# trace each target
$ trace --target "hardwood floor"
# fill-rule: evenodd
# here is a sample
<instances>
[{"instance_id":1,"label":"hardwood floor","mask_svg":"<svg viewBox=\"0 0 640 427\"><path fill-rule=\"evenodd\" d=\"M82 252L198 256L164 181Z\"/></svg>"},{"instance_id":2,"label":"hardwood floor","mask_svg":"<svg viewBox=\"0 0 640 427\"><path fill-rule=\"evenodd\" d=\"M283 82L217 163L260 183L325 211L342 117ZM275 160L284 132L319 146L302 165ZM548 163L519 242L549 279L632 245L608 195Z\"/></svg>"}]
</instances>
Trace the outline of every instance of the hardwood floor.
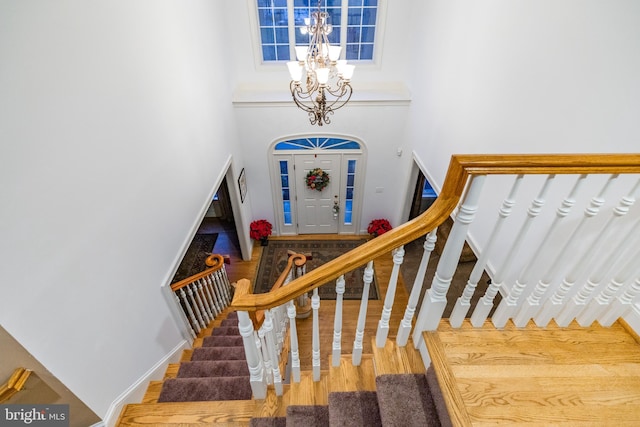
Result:
<instances>
[{"instance_id":1,"label":"hardwood floor","mask_svg":"<svg viewBox=\"0 0 640 427\"><path fill-rule=\"evenodd\" d=\"M473 328L467 320L460 329L452 329L448 322L442 321L437 332L424 333L441 386L448 392L449 406L459 408L451 412L460 425L482 426L500 424L506 425L601 426L640 426L640 345L636 336L620 322L607 329L596 324L586 329L574 323L565 329L552 324L543 329L531 323L525 328L517 328L510 322L500 331L489 322L482 328Z\"/></svg>"}]
</instances>

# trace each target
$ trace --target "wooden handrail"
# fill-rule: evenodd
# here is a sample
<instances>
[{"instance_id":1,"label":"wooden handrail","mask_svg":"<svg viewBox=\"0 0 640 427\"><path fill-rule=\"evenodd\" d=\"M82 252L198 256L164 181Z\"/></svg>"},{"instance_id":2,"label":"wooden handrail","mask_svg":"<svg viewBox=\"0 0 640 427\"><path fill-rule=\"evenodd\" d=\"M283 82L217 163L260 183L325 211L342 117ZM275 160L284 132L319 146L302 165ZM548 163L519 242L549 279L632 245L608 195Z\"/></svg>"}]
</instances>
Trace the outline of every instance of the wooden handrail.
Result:
<instances>
[{"instance_id":1,"label":"wooden handrail","mask_svg":"<svg viewBox=\"0 0 640 427\"><path fill-rule=\"evenodd\" d=\"M0 385L0 404L6 402L23 388L32 371L21 367L16 369L6 383Z\"/></svg>"},{"instance_id":2,"label":"wooden handrail","mask_svg":"<svg viewBox=\"0 0 640 427\"><path fill-rule=\"evenodd\" d=\"M423 214L344 254L292 281L286 286L266 294L251 294L248 281L246 293L237 290L231 305L233 310L253 311L275 307L312 290L329 281L337 279L341 275L363 265L370 260L374 259L422 236L444 222L450 215L458 204L470 175L541 174L590 174L613 173L640 173L640 154L534 154L529 155L511 154L507 155L452 155L442 190L433 205Z\"/></svg>"},{"instance_id":3,"label":"wooden handrail","mask_svg":"<svg viewBox=\"0 0 640 427\"><path fill-rule=\"evenodd\" d=\"M287 265L274 284L271 289L270 292L277 290L283 286L288 276L290 271L293 266L300 267L304 265L311 256L308 256L291 251L288 251L288 256ZM257 310L251 318L253 322L255 330L259 329L264 321L264 310Z\"/></svg>"},{"instance_id":4,"label":"wooden handrail","mask_svg":"<svg viewBox=\"0 0 640 427\"><path fill-rule=\"evenodd\" d=\"M221 269L225 263L229 265L230 259L228 256L224 256L219 254L211 254L205 261L205 263L209 268L201 272L184 279L178 282L171 284L171 290L175 292L176 291L192 283L197 280L209 275Z\"/></svg>"}]
</instances>

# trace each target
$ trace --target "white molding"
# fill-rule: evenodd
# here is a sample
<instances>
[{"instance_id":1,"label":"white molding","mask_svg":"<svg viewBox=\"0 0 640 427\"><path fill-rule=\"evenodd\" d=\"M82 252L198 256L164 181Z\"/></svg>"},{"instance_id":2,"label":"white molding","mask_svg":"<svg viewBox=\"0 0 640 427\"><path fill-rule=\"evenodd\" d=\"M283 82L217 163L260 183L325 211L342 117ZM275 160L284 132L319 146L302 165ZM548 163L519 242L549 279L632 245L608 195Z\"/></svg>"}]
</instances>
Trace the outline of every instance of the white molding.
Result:
<instances>
[{"instance_id":1,"label":"white molding","mask_svg":"<svg viewBox=\"0 0 640 427\"><path fill-rule=\"evenodd\" d=\"M638 334L640 334L640 307L637 303L632 305L632 309L630 311L627 315L623 317L629 326Z\"/></svg>"},{"instance_id":2,"label":"white molding","mask_svg":"<svg viewBox=\"0 0 640 427\"><path fill-rule=\"evenodd\" d=\"M98 426L115 427L124 406L128 404L140 403L151 381L161 380L164 376L168 365L172 363L178 363L182 355L182 351L191 348L189 341L183 340L163 358L159 361L149 370L137 380L112 402L107 411L102 423L95 424Z\"/></svg>"}]
</instances>

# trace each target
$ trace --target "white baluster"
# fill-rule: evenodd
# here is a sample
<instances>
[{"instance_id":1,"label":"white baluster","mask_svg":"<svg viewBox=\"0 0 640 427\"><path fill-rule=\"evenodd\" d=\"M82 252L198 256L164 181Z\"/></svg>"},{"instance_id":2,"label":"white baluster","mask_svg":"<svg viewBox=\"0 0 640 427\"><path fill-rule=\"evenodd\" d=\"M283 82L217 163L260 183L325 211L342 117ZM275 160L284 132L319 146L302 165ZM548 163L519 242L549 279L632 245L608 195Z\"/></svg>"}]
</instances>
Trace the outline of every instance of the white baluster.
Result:
<instances>
[{"instance_id":1,"label":"white baluster","mask_svg":"<svg viewBox=\"0 0 640 427\"><path fill-rule=\"evenodd\" d=\"M293 377L293 381L296 383L300 383L300 363L298 342L297 327L295 317L296 319L296 310L294 302L290 301L287 306L287 312L290 322L290 332L291 354L292 361L291 362L291 369Z\"/></svg>"},{"instance_id":2,"label":"white baluster","mask_svg":"<svg viewBox=\"0 0 640 427\"><path fill-rule=\"evenodd\" d=\"M478 283L485 269L490 254L505 221L510 215L515 204L515 197L517 193L524 176L518 174L507 197L503 201L488 241L474 266L462 295L458 299L450 316L449 323L456 328L460 327L469 310L471 305L471 301ZM494 293L488 302L488 308L482 321L483 323L493 305L493 301ZM479 316L482 310L478 311Z\"/></svg>"},{"instance_id":3,"label":"white baluster","mask_svg":"<svg viewBox=\"0 0 640 427\"><path fill-rule=\"evenodd\" d=\"M214 282L216 290L216 293L218 296L216 303L217 308L221 312L228 304L225 297L224 288L223 278L221 274L219 269L218 271L214 272Z\"/></svg>"},{"instance_id":4,"label":"white baluster","mask_svg":"<svg viewBox=\"0 0 640 427\"><path fill-rule=\"evenodd\" d=\"M189 301L188 296L185 292L185 288L184 287L180 289L180 295L188 312L191 322L197 334L203 329L198 321L192 308L191 302Z\"/></svg>"},{"instance_id":5,"label":"white baluster","mask_svg":"<svg viewBox=\"0 0 640 427\"><path fill-rule=\"evenodd\" d=\"M207 303L212 314L212 318L215 318L219 313L215 306L215 293L213 289L212 285L210 281L211 274L202 278L204 286L206 291Z\"/></svg>"},{"instance_id":6,"label":"white baluster","mask_svg":"<svg viewBox=\"0 0 640 427\"><path fill-rule=\"evenodd\" d=\"M602 326L607 327L611 326L618 318L623 317L630 311L632 310L634 300L640 293L640 276L635 281L631 283L623 293L617 298L612 303L598 321Z\"/></svg>"},{"instance_id":7,"label":"white baluster","mask_svg":"<svg viewBox=\"0 0 640 427\"><path fill-rule=\"evenodd\" d=\"M590 204L585 210L580 222L573 232L572 236L568 238L562 251L560 252L562 256L556 258L548 273L543 279L543 286L548 286L553 278L559 273L560 269L565 263L566 255L572 253L575 245L584 228L590 220L599 214L600 208L604 203L606 194L615 182L619 175L616 174L609 177L596 196L591 199ZM581 273L586 266L585 257L582 255L581 260L567 277L565 277L552 296L545 301L537 315L535 315L534 320L537 325L541 327L547 326L551 319L556 316L561 311L564 304L564 298L577 278L576 275ZM592 243L587 245L587 252L593 249L595 245Z\"/></svg>"},{"instance_id":8,"label":"white baluster","mask_svg":"<svg viewBox=\"0 0 640 427\"><path fill-rule=\"evenodd\" d=\"M508 320L514 313L517 308L518 300L526 285L528 283L533 265L540 255L542 247L539 245L536 251L523 270L506 298L501 301L492 317L492 322L496 328L503 328ZM526 219L517 238L522 245L524 238L528 232L533 222L540 212L545 203L546 194L555 175L549 175L545 181L543 186L539 194L532 202L528 210Z\"/></svg>"},{"instance_id":9,"label":"white baluster","mask_svg":"<svg viewBox=\"0 0 640 427\"><path fill-rule=\"evenodd\" d=\"M369 261L364 271L363 278L363 292L361 297L361 301L353 349L352 356L352 364L355 366L359 366L361 362L363 347L364 328L365 326L369 295L369 291L370 285L373 280L373 261Z\"/></svg>"},{"instance_id":10,"label":"white baluster","mask_svg":"<svg viewBox=\"0 0 640 427\"><path fill-rule=\"evenodd\" d=\"M548 247L548 241L557 231L562 222L570 212L575 202L575 197L582 183L583 183L587 175L580 175L569 194L563 201L560 206L556 211L556 217L541 242L534 257L529 266L533 265L537 259L537 256L544 252L548 252L553 249ZM514 319L515 326L522 327L526 326L530 319L535 316L540 307L540 301L547 289L542 280L539 280L531 294L525 299ZM563 248L555 257L556 260L564 258ZM528 274L523 273L523 283L529 283ZM572 239L568 239L565 244L569 243Z\"/></svg>"},{"instance_id":11,"label":"white baluster","mask_svg":"<svg viewBox=\"0 0 640 427\"><path fill-rule=\"evenodd\" d=\"M447 303L446 295L457 267L462 250L465 242L468 229L475 216L482 187L486 179L486 175L477 175L472 178L462 205L461 205L439 261L430 289L425 294L413 334L414 345L419 346L422 341L422 331L436 329L439 323Z\"/></svg>"},{"instance_id":12,"label":"white baluster","mask_svg":"<svg viewBox=\"0 0 640 427\"><path fill-rule=\"evenodd\" d=\"M277 396L282 396L283 392L282 378L279 367L279 359L276 346L276 338L274 328L274 317L271 309L265 312L264 328L265 332L265 339L268 351L269 357L272 363L273 382L275 390Z\"/></svg>"},{"instance_id":13,"label":"white baluster","mask_svg":"<svg viewBox=\"0 0 640 427\"><path fill-rule=\"evenodd\" d=\"M319 314L320 300L317 288L313 289L313 295L311 299L311 304L313 315L312 357L313 378L314 382L320 381L320 347L319 324Z\"/></svg>"},{"instance_id":14,"label":"white baluster","mask_svg":"<svg viewBox=\"0 0 640 427\"><path fill-rule=\"evenodd\" d=\"M221 300L224 306L225 307L229 305L231 301L230 290L230 286L228 278L224 264L219 270L215 272L215 273L219 280L219 284L221 293Z\"/></svg>"},{"instance_id":15,"label":"white baluster","mask_svg":"<svg viewBox=\"0 0 640 427\"><path fill-rule=\"evenodd\" d=\"M192 338L194 339L197 337L197 333L194 330L192 324L196 322L193 322L193 318L190 322L186 314L183 309L183 314L185 314L185 318L186 322L188 326L188 330ZM174 294L178 306L181 306L181 301L177 291ZM188 303L185 297L184 301L185 307L189 308ZM182 293L182 294L184 298L184 293L183 289L178 290Z\"/></svg>"},{"instance_id":16,"label":"white baluster","mask_svg":"<svg viewBox=\"0 0 640 427\"><path fill-rule=\"evenodd\" d=\"M576 319L579 324L584 327L588 327L603 313L604 313L620 288L632 277L634 272L638 269L638 260L640 256L640 247L637 241L626 236L636 236L640 228L640 221L637 221L634 226L630 231L619 237L620 244L619 247L612 251L607 259L611 266L618 259L622 259L624 253L631 248L636 247L632 254L625 256L628 260L609 282L605 288L595 297L591 300L577 316Z\"/></svg>"},{"instance_id":17,"label":"white baluster","mask_svg":"<svg viewBox=\"0 0 640 427\"><path fill-rule=\"evenodd\" d=\"M376 346L382 349L385 345L389 330L389 322L395 297L400 266L402 265L405 253L403 245L393 251L393 261L394 265L390 277L386 294L381 318L378 323L376 338Z\"/></svg>"},{"instance_id":18,"label":"white baluster","mask_svg":"<svg viewBox=\"0 0 640 427\"><path fill-rule=\"evenodd\" d=\"M411 292L405 312L398 329L396 342L399 347L406 347L412 326L412 321L422 288L424 281L430 257L435 245L437 238L437 228L427 234L423 247L423 253L419 267L415 277Z\"/></svg>"},{"instance_id":19,"label":"white baluster","mask_svg":"<svg viewBox=\"0 0 640 427\"><path fill-rule=\"evenodd\" d=\"M600 264L582 287L565 305L556 319L556 323L562 327L566 327L583 309L595 289L610 269L611 265L605 261ZM609 241L610 237L614 230L613 226L619 219L627 214L630 207L635 203L635 195L640 187L640 179L628 194L628 195L622 198L617 207L613 209L613 214L607 220L607 221L596 238L602 241ZM593 244L588 250L578 265L584 267L580 272L574 269L572 279L575 280L579 273L592 263L593 258L600 246ZM615 258L610 255L608 258L612 263Z\"/></svg>"},{"instance_id":20,"label":"white baluster","mask_svg":"<svg viewBox=\"0 0 640 427\"><path fill-rule=\"evenodd\" d=\"M332 348L332 366L336 367L340 366L341 350L341 336L342 326L343 304L343 295L345 291L345 280L343 275L336 280L336 306L334 318L334 328Z\"/></svg>"},{"instance_id":21,"label":"white baluster","mask_svg":"<svg viewBox=\"0 0 640 427\"><path fill-rule=\"evenodd\" d=\"M266 332L264 322L260 328L257 332L257 336L258 340L257 348L262 352L260 353L262 362L264 367L265 379L268 385L273 384L273 371L272 367L273 365L266 340Z\"/></svg>"},{"instance_id":22,"label":"white baluster","mask_svg":"<svg viewBox=\"0 0 640 427\"><path fill-rule=\"evenodd\" d=\"M243 311L238 311L238 325L240 334L243 338L246 359L250 374L250 381L254 399L265 399L267 391L267 384L265 380L263 365L258 354L258 349L256 345L256 340L252 323L248 313Z\"/></svg>"},{"instance_id":23,"label":"white baluster","mask_svg":"<svg viewBox=\"0 0 640 427\"><path fill-rule=\"evenodd\" d=\"M213 320L213 314L209 311L208 304L206 304L206 298L202 298L206 295L205 294L204 288L201 281L199 280L193 283L197 289L196 294L197 300L200 306L207 325Z\"/></svg>"},{"instance_id":24,"label":"white baluster","mask_svg":"<svg viewBox=\"0 0 640 427\"><path fill-rule=\"evenodd\" d=\"M199 324L202 329L207 326L203 319L200 309L196 301L194 293L197 293L197 287L194 291L195 284L191 283L186 286L188 295L191 302L191 306L195 314Z\"/></svg>"}]
</instances>

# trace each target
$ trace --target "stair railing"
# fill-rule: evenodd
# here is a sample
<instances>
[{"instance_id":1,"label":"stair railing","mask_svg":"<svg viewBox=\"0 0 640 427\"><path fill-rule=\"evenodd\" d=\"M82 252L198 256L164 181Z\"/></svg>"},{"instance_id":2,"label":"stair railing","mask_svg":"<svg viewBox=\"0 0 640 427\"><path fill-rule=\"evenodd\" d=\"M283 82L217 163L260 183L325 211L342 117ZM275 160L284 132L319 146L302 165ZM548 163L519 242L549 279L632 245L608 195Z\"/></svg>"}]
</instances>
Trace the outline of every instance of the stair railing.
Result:
<instances>
[{"instance_id":1,"label":"stair railing","mask_svg":"<svg viewBox=\"0 0 640 427\"><path fill-rule=\"evenodd\" d=\"M559 155L457 155L452 157L442 190L433 205L423 214L293 280L287 285L266 294L252 294L249 280L240 280L231 306L249 320L249 313L289 304L296 298L317 290L320 285L336 279L337 299L334 325L332 365L336 365L341 351L343 275L365 264L365 288L371 280L374 259L389 253L393 256L394 264L377 333L376 346L383 346L390 332L388 322L393 308L397 279L402 262L403 245L425 235L424 254L397 335L397 344L405 346L413 323L413 342L427 360L428 356L422 338L422 331L436 330L447 304L447 294L471 227L481 206L491 219L491 205L480 195L489 177L502 189L509 174L515 180L501 202L494 206L498 213L489 237L478 246L480 254L463 292L458 296L449 320L452 326L459 327L468 314L476 328L485 324L498 292L504 295L491 319L495 327L501 328L510 320L522 327L532 319L541 327L552 318L561 325L576 318L582 325L595 320L605 323L616 315L624 315L640 291L639 266L635 249L640 245L640 213L637 208L627 221L622 220L631 210L640 189L640 154ZM416 319L414 315L435 240L435 229L451 215L454 221ZM353 364L360 363L369 290L364 289L353 350ZM471 314L470 303L481 274L491 264L492 282ZM586 205L583 215L571 214L573 205L588 199L584 183L594 175L595 183L605 181ZM564 192L554 218L544 217L546 201ZM598 221L594 219L604 205L609 191L620 200L617 206L603 213L604 218ZM319 372L319 350L316 346L316 317L314 313L313 370ZM528 209L513 213L516 200L531 199ZM312 297L312 307L315 313L320 301ZM556 236L561 234L568 236L559 243Z\"/></svg>"},{"instance_id":2,"label":"stair railing","mask_svg":"<svg viewBox=\"0 0 640 427\"><path fill-rule=\"evenodd\" d=\"M205 263L209 268L199 273L172 284L171 288L178 304L184 313L190 335L195 339L202 329L206 328L215 317L230 304L232 296L232 289L224 264L229 262L229 258L218 254L212 254L206 259Z\"/></svg>"}]
</instances>

